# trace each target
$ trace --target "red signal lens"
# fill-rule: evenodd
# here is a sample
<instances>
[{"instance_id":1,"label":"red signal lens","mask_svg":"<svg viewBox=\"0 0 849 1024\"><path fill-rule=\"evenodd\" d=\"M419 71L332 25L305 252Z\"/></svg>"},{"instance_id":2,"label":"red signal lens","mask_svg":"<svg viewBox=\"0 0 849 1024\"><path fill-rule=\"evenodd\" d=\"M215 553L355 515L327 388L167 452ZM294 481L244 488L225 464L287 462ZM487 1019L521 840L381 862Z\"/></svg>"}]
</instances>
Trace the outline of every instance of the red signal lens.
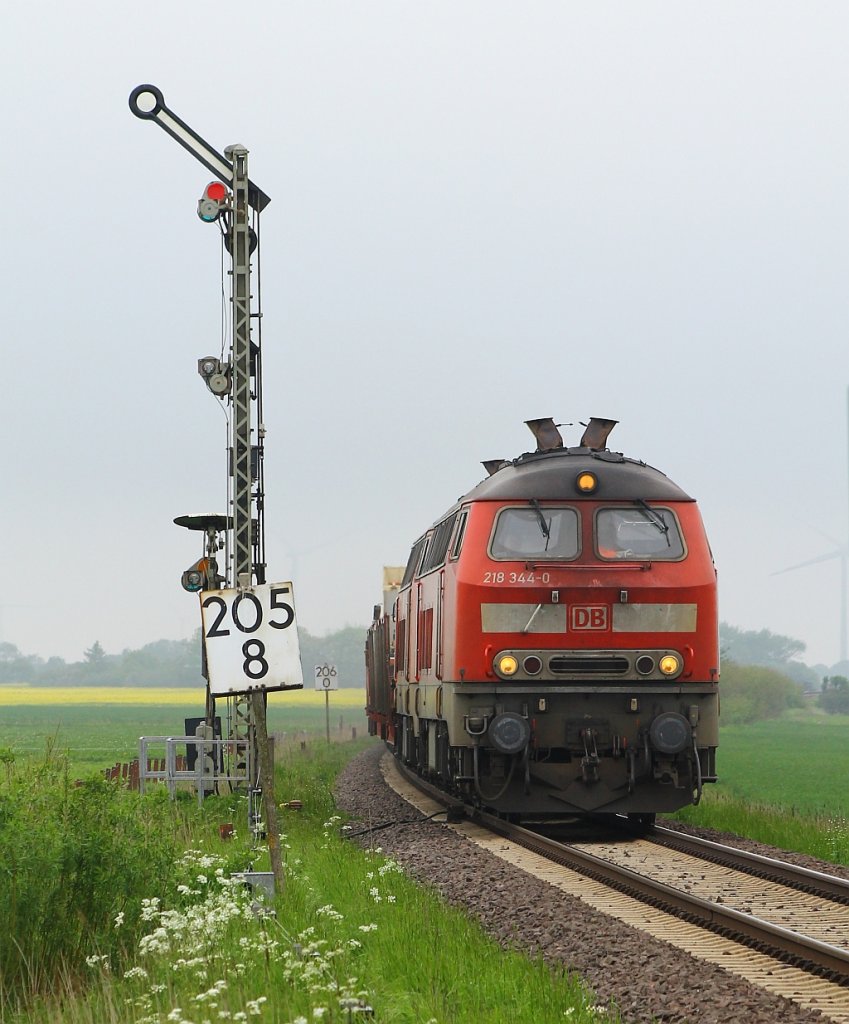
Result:
<instances>
[{"instance_id":1,"label":"red signal lens","mask_svg":"<svg viewBox=\"0 0 849 1024\"><path fill-rule=\"evenodd\" d=\"M206 198L218 202L222 201L225 199L227 192L225 185L220 182L212 182L207 187L205 191Z\"/></svg>"}]
</instances>

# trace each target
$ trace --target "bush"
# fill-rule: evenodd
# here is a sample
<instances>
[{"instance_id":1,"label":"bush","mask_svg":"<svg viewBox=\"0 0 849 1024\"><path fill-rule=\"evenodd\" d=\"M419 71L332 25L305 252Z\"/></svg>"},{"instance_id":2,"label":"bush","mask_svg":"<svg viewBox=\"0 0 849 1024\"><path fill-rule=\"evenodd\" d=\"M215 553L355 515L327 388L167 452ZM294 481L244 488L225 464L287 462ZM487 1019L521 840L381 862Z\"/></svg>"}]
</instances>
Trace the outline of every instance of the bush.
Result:
<instances>
[{"instance_id":1,"label":"bush","mask_svg":"<svg viewBox=\"0 0 849 1024\"><path fill-rule=\"evenodd\" d=\"M730 724L747 723L777 717L789 708L802 706L804 701L801 686L777 669L751 665L741 665L726 659L723 664L721 683L721 706L723 722Z\"/></svg>"},{"instance_id":2,"label":"bush","mask_svg":"<svg viewBox=\"0 0 849 1024\"><path fill-rule=\"evenodd\" d=\"M818 704L829 714L849 714L849 680L844 676L836 675L830 678L825 677L822 684L822 691L818 698Z\"/></svg>"},{"instance_id":3,"label":"bush","mask_svg":"<svg viewBox=\"0 0 849 1024\"><path fill-rule=\"evenodd\" d=\"M99 777L75 784L69 777L65 759L49 755L45 762L16 764L11 756L4 758L5 770L0 778L0 956L0 1018L4 1005L19 1003L35 992L53 990L64 980L79 975L88 956L120 957L139 929L142 898L170 889L178 847L174 816L164 790L143 798Z\"/></svg>"}]
</instances>

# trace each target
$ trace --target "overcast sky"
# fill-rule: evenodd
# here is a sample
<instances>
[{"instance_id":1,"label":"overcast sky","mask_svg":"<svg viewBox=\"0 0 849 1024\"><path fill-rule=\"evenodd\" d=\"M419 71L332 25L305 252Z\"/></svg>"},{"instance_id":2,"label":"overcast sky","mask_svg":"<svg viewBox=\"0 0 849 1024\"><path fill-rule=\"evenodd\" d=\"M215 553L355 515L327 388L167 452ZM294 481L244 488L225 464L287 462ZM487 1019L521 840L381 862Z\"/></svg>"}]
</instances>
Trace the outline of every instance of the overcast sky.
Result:
<instances>
[{"instance_id":1,"label":"overcast sky","mask_svg":"<svg viewBox=\"0 0 849 1024\"><path fill-rule=\"evenodd\" d=\"M485 474L479 460L516 456L534 445L522 421L539 415L576 423L593 415L620 419L609 445L659 467L700 501L720 574L721 616L735 626L787 633L807 643L807 660L831 663L839 657L840 559L775 576L781 568L835 551L847 542L847 345L849 322L849 6L841 2L553 2L336 0L263 3L34 1L5 7L0 24L3 165L2 567L0 636L30 653L76 659L97 639L111 653L164 637L184 638L198 626L197 599L181 590L180 573L201 554L198 538L171 524L179 513L225 509L224 416L196 374L196 359L221 347L221 255L218 229L197 220L196 203L210 175L158 127L132 117L126 99L136 84L155 83L172 109L215 146L247 145L251 176L273 199L261 219L269 577L295 582L299 622L315 634L368 622L380 594L382 565L403 563L418 534Z\"/></svg>"}]
</instances>

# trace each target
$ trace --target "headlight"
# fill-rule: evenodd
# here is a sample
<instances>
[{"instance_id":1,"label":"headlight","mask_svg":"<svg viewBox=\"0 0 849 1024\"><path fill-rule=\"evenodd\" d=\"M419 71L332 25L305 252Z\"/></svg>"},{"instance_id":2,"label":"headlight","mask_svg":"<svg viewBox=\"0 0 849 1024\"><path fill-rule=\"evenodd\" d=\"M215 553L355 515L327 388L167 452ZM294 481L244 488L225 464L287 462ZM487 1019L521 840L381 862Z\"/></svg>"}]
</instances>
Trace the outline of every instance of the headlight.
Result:
<instances>
[{"instance_id":1,"label":"headlight","mask_svg":"<svg viewBox=\"0 0 849 1024\"><path fill-rule=\"evenodd\" d=\"M682 667L680 658L677 655L667 654L660 659L658 666L662 674L666 676L673 676L678 674Z\"/></svg>"},{"instance_id":2,"label":"headlight","mask_svg":"<svg viewBox=\"0 0 849 1024\"><path fill-rule=\"evenodd\" d=\"M509 677L513 675L517 672L519 665L518 660L513 656L508 654L504 654L498 656L495 660L495 666L496 670L500 675Z\"/></svg>"}]
</instances>

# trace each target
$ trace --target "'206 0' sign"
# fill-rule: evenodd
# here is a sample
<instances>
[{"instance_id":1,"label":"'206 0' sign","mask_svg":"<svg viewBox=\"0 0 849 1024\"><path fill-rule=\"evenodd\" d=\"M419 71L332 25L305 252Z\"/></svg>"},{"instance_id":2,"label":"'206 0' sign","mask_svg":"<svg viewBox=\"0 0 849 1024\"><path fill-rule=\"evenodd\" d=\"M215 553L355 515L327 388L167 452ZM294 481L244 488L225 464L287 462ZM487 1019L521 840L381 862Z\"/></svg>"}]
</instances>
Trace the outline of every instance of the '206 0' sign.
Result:
<instances>
[{"instance_id":1,"label":"'206 0' sign","mask_svg":"<svg viewBox=\"0 0 849 1024\"><path fill-rule=\"evenodd\" d=\"M201 591L200 598L209 686L213 695L247 692L254 689L274 690L298 688L303 685L292 582L258 585L250 588Z\"/></svg>"}]
</instances>

